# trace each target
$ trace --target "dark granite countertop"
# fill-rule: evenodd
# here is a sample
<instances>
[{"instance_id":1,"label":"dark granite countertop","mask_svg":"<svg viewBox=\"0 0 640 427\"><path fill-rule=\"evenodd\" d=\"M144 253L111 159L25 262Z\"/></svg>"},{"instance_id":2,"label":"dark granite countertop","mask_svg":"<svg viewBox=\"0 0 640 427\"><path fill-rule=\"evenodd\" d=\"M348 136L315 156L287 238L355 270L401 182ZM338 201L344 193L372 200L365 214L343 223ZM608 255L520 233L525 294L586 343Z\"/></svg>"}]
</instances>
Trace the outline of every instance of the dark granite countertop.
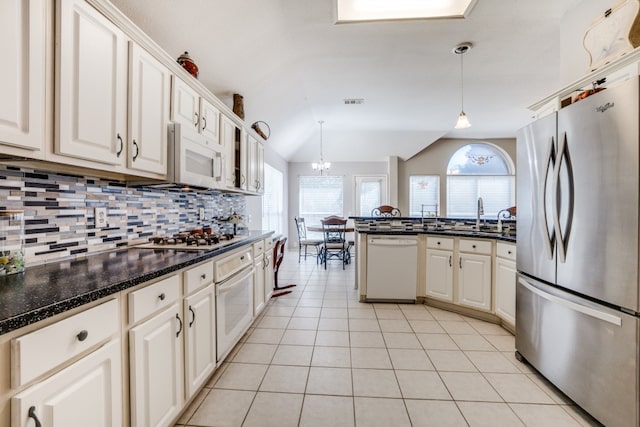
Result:
<instances>
[{"instance_id":1,"label":"dark granite countertop","mask_svg":"<svg viewBox=\"0 0 640 427\"><path fill-rule=\"evenodd\" d=\"M26 268L24 273L0 277L0 334L6 333L137 285L233 250L272 235L273 231L253 231L247 233L247 238L233 242L228 245L211 251L194 251L139 249L134 247L93 255L80 259L63 261Z\"/></svg>"}]
</instances>

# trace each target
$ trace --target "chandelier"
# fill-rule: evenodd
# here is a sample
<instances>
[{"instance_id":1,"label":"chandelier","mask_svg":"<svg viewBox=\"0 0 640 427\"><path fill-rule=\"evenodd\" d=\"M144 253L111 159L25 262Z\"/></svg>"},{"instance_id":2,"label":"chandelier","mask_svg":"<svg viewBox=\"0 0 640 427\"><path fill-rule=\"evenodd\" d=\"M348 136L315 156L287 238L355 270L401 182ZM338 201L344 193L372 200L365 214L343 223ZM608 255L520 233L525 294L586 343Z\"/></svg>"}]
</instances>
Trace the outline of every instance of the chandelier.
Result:
<instances>
[{"instance_id":1,"label":"chandelier","mask_svg":"<svg viewBox=\"0 0 640 427\"><path fill-rule=\"evenodd\" d=\"M467 52L471 49L472 45L471 43L461 43L453 49L453 53L460 55L460 59L461 63L460 67L461 69L460 77L461 83L461 112L456 123L455 128L460 129L469 128L471 125L465 112L464 111L464 95L463 72L463 54Z\"/></svg>"},{"instance_id":2,"label":"chandelier","mask_svg":"<svg viewBox=\"0 0 640 427\"><path fill-rule=\"evenodd\" d=\"M329 170L330 166L330 162L324 162L323 157L323 126L324 120L317 121L320 125L320 161L312 163L313 170L318 170L322 176L324 170Z\"/></svg>"}]
</instances>

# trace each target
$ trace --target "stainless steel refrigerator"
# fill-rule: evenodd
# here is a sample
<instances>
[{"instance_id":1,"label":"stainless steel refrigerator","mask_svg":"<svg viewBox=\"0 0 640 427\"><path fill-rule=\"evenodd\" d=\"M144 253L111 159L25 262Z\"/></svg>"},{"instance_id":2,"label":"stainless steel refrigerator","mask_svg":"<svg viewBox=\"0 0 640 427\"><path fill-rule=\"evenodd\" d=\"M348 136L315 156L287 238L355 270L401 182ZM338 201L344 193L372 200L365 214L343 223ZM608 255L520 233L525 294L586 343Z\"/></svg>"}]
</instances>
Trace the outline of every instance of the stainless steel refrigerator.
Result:
<instances>
[{"instance_id":1,"label":"stainless steel refrigerator","mask_svg":"<svg viewBox=\"0 0 640 427\"><path fill-rule=\"evenodd\" d=\"M639 277L639 166L640 96L638 79L634 78L575 103L520 130L517 136L517 247L516 342L517 356L522 357L580 406L606 426L639 426Z\"/></svg>"}]
</instances>

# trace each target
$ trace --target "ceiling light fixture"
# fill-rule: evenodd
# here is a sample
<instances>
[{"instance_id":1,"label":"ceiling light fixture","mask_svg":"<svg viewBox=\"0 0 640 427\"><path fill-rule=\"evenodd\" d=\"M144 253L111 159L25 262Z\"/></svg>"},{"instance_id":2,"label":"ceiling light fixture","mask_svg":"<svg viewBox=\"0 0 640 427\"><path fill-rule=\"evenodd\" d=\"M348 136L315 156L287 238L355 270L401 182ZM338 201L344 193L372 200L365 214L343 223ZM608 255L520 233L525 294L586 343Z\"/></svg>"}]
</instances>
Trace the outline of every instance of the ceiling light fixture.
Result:
<instances>
[{"instance_id":1,"label":"ceiling light fixture","mask_svg":"<svg viewBox=\"0 0 640 427\"><path fill-rule=\"evenodd\" d=\"M461 19L466 17L471 11L477 0L392 0L336 0L337 22L341 23L388 20L425 19L441 19L446 18Z\"/></svg>"},{"instance_id":2,"label":"ceiling light fixture","mask_svg":"<svg viewBox=\"0 0 640 427\"><path fill-rule=\"evenodd\" d=\"M321 162L317 163L316 162L312 163L312 167L314 170L318 170L320 171L320 175L322 175L324 170L329 170L330 166L330 162L324 162L323 157L323 126L324 120L317 121L320 125L320 161Z\"/></svg>"},{"instance_id":3,"label":"ceiling light fixture","mask_svg":"<svg viewBox=\"0 0 640 427\"><path fill-rule=\"evenodd\" d=\"M463 67L463 55L467 52L472 48L472 44L467 42L460 44L453 49L453 53L460 55L460 65L461 73L460 71L461 91L461 112L456 123L455 128L460 129L469 128L471 125L464 111L464 100Z\"/></svg>"}]
</instances>

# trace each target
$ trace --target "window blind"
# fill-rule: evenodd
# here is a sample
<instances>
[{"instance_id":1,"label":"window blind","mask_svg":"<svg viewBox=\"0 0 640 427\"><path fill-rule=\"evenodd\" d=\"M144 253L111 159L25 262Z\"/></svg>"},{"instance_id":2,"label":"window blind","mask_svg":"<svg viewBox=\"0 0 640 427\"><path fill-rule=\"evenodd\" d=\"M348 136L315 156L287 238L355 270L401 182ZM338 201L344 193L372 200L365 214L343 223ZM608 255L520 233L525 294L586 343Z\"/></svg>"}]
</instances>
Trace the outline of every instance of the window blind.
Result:
<instances>
[{"instance_id":1,"label":"window blind","mask_svg":"<svg viewBox=\"0 0 640 427\"><path fill-rule=\"evenodd\" d=\"M332 215L343 216L343 176L300 176L299 181L299 216L304 218L307 225L319 225L321 220L326 217Z\"/></svg>"}]
</instances>

